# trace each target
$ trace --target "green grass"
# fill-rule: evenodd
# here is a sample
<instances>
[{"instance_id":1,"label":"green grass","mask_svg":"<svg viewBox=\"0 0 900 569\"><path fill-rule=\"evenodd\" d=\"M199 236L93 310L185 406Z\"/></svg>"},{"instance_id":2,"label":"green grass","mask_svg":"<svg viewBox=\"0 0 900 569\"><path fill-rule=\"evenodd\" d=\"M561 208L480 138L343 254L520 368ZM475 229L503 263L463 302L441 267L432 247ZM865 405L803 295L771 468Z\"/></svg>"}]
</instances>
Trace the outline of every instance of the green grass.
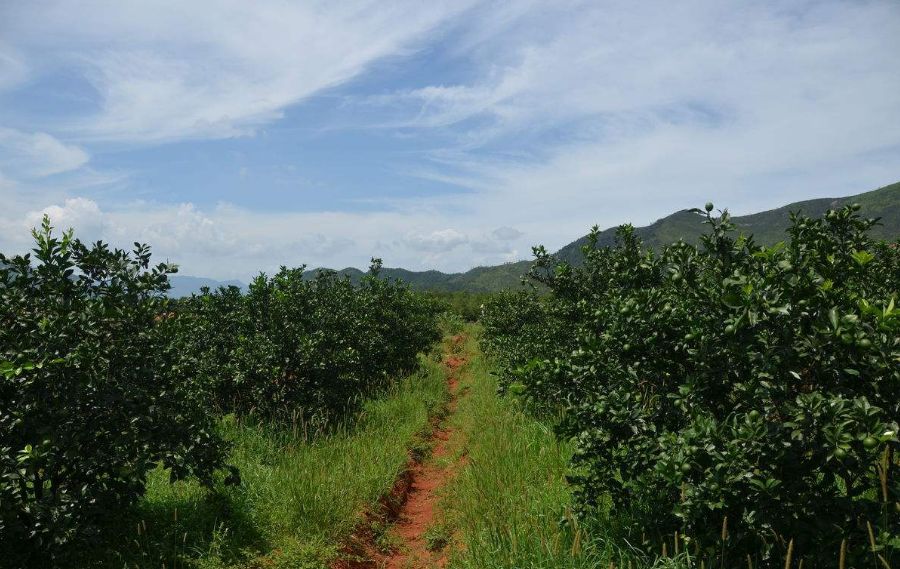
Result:
<instances>
[{"instance_id":1,"label":"green grass","mask_svg":"<svg viewBox=\"0 0 900 569\"><path fill-rule=\"evenodd\" d=\"M447 397L444 372L435 357L423 358L421 371L403 380L386 395L366 402L357 420L322 436L306 438L270 427L246 425L226 419L221 423L225 436L235 444L230 461L241 470L241 487L218 487L211 493L192 481L169 484L167 473L161 469L151 474L146 495L134 513L111 516L115 539L101 546L84 566L178 568L265 567L324 568L338 554L338 545L346 540L367 509L375 507L407 464L409 451L430 427L429 418L443 408Z\"/></svg>"},{"instance_id":2,"label":"green grass","mask_svg":"<svg viewBox=\"0 0 900 569\"><path fill-rule=\"evenodd\" d=\"M459 400L457 411L450 422L464 442L468 463L451 482L441 502L447 521L455 527L462 545L456 549L451 559L451 566L485 569L504 567L595 567L596 557L579 546L582 536L576 525L560 524L561 519L573 519L570 513L571 495L564 479L571 450L568 445L559 443L551 429L520 411L516 402L498 397L496 382L489 372L489 365L477 349L466 349L473 356L462 378L461 389L468 387L468 393ZM469 341L477 342L477 328L472 327Z\"/></svg>"},{"instance_id":3,"label":"green grass","mask_svg":"<svg viewBox=\"0 0 900 569\"><path fill-rule=\"evenodd\" d=\"M441 501L442 523L455 529L456 537L450 566L455 569L533 568L576 569L602 567L667 567L678 568L691 566L684 558L647 559L611 534L612 521L601 511L594 519L579 522L572 513L573 495L566 481L572 449L568 442L558 440L551 426L525 412L516 399L498 396L496 380L490 373L490 364L476 348L468 347L464 350L473 355L461 379L461 389L469 388L467 395L460 398L457 411L450 419L468 462L446 489ZM478 327L469 327L469 342L477 342Z\"/></svg>"}]
</instances>

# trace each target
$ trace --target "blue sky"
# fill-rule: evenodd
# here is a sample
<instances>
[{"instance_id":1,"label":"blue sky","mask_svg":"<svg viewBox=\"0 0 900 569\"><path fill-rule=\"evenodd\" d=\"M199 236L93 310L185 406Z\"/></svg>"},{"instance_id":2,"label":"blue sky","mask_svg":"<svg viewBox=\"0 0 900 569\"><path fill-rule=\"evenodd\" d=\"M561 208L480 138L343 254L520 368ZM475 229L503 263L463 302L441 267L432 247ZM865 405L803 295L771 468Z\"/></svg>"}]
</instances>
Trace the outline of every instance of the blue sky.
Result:
<instances>
[{"instance_id":1,"label":"blue sky","mask_svg":"<svg viewBox=\"0 0 900 569\"><path fill-rule=\"evenodd\" d=\"M673 211L711 201L743 214L806 198L859 193L900 179L900 5L895 0L738 2L703 0L679 2L411 2L205 2L188 2L8 2L0 5L0 251L17 252L29 248L28 231L43 213L82 236L125 245L137 240L150 242L158 256L179 263L184 274L241 279L282 265L365 266L373 254L390 266L451 271L527 258L534 243L557 249L594 225L645 224Z\"/></svg>"}]
</instances>

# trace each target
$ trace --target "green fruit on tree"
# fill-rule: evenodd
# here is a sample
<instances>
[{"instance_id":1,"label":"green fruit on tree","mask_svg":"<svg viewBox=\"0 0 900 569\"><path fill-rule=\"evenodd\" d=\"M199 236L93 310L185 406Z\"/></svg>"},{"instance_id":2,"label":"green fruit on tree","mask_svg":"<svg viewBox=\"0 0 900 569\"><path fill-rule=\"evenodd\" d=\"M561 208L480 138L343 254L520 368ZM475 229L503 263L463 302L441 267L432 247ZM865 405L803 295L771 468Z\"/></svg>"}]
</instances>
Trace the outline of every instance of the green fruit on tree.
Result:
<instances>
[{"instance_id":1,"label":"green fruit on tree","mask_svg":"<svg viewBox=\"0 0 900 569\"><path fill-rule=\"evenodd\" d=\"M689 473L692 469L690 464L688 463L682 463L680 469L682 473Z\"/></svg>"},{"instance_id":2,"label":"green fruit on tree","mask_svg":"<svg viewBox=\"0 0 900 569\"><path fill-rule=\"evenodd\" d=\"M761 415L759 411L757 410L752 410L748 415L749 418L753 421L755 421L759 419Z\"/></svg>"},{"instance_id":3,"label":"green fruit on tree","mask_svg":"<svg viewBox=\"0 0 900 569\"><path fill-rule=\"evenodd\" d=\"M839 448L834 451L834 455L836 459L842 460L846 458L847 454L846 450L843 449L843 448Z\"/></svg>"},{"instance_id":4,"label":"green fruit on tree","mask_svg":"<svg viewBox=\"0 0 900 569\"><path fill-rule=\"evenodd\" d=\"M873 437L866 437L863 441L863 446L868 450L872 450L878 446L878 441Z\"/></svg>"}]
</instances>

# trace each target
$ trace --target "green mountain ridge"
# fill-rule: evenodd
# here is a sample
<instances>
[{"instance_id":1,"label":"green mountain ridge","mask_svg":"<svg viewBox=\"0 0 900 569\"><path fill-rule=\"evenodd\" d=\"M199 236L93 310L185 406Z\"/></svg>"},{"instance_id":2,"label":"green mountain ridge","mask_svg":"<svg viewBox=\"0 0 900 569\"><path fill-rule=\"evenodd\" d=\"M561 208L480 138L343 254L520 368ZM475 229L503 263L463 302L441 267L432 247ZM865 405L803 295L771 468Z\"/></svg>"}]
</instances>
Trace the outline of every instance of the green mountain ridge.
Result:
<instances>
[{"instance_id":1,"label":"green mountain ridge","mask_svg":"<svg viewBox=\"0 0 900 569\"><path fill-rule=\"evenodd\" d=\"M821 198L796 202L771 210L732 218L740 233L753 235L757 243L770 245L786 239L785 230L789 224L790 212L800 212L811 217L820 217L828 210L852 203L860 203L862 215L880 218L880 224L872 230L872 235L879 239L895 239L900 237L900 181L872 191L848 197L834 198ZM670 244L680 239L693 243L706 231L701 217L688 210L680 210L647 226L635 228L635 233L648 245L655 248ZM581 247L588 242L585 236L563 247L556 255L572 263L578 263L581 257ZM609 246L614 244L616 227L602 231L597 246Z\"/></svg>"},{"instance_id":2,"label":"green mountain ridge","mask_svg":"<svg viewBox=\"0 0 900 569\"><path fill-rule=\"evenodd\" d=\"M741 233L754 235L757 243L770 245L785 239L790 213L799 211L814 218L823 215L827 210L851 203L860 203L862 216L880 218L880 224L871 231L875 238L891 240L900 238L900 181L875 190L852 196L835 198L821 198L791 203L771 210L732 218ZM435 270L413 271L401 268L382 268L381 275L386 278L401 279L417 289L444 292L489 292L520 287L522 276L528 269L532 261L525 260L494 266L481 266L462 273L446 273ZM635 233L649 246L658 248L681 239L694 243L706 229L700 216L685 209L660 219L650 225L636 228ZM581 247L587 243L586 235L559 249L556 256L577 265L581 259ZM598 247L614 245L616 226L600 232ZM350 267L337 271L356 281L366 273L358 269ZM190 283L183 283L187 286L178 286L179 297L190 293ZM313 278L316 272L329 269L318 268L306 271L307 278ZM174 284L180 280L194 278L177 276L172 279ZM209 279L199 279L209 286L216 282ZM231 281L222 284L236 284Z\"/></svg>"}]
</instances>

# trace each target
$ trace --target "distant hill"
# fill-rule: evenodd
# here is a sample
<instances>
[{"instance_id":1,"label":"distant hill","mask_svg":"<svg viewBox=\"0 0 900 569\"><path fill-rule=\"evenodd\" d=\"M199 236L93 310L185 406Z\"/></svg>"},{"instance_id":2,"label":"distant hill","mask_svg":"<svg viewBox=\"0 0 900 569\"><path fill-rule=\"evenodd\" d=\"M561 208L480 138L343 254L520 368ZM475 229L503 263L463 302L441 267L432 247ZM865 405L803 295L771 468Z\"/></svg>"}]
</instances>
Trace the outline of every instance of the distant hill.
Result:
<instances>
[{"instance_id":1,"label":"distant hill","mask_svg":"<svg viewBox=\"0 0 900 569\"><path fill-rule=\"evenodd\" d=\"M400 279L410 284L413 289L447 292L467 291L472 292L491 292L520 286L521 276L529 269L530 261L519 262L489 267L478 267L464 273L444 273L436 270L422 271L412 271L400 268L382 268L381 277L391 279ZM169 297L178 298L198 293L205 286L213 290L223 286L234 285L246 291L248 285L238 280L220 281L208 278L179 275L174 275L169 278L172 287L169 292ZM356 283L366 273L359 269L349 267L336 272L347 275ZM329 270L320 268L305 271L304 276L312 279L318 271Z\"/></svg>"},{"instance_id":2,"label":"distant hill","mask_svg":"<svg viewBox=\"0 0 900 569\"><path fill-rule=\"evenodd\" d=\"M383 268L380 273L382 277L392 279L400 279L410 284L413 289L447 292L465 291L470 292L491 292L521 286L521 278L530 265L530 261L521 261L496 266L482 267L477 267L463 273L444 273L436 270L422 271L412 271L400 268ZM356 268L346 268L338 271L339 273L349 275L355 283L366 273ZM319 271L327 269L320 269L307 270L306 274L310 279Z\"/></svg>"},{"instance_id":3,"label":"distant hill","mask_svg":"<svg viewBox=\"0 0 900 569\"><path fill-rule=\"evenodd\" d=\"M732 218L740 232L753 235L758 243L769 245L785 239L785 231L789 224L789 213L798 211L813 217L821 216L829 209L856 202L861 205L861 212L864 216L881 218L881 225L873 229L872 236L883 239L900 239L900 181L870 192L842 198L822 198L792 203L773 210ZM416 289L449 292L461 291L478 292L491 292L521 286L521 277L529 268L531 261L520 261L496 266L478 267L462 273L444 273L436 270L412 271L400 268L384 268L381 273L384 277L402 279ZM687 210L681 210L644 227L639 227L634 230L646 245L657 248L681 239L694 243L705 230L700 216ZM238 281L223 282L194 277L174 276L171 297L184 296L198 291L201 286L215 287L230 284L246 287ZM588 242L585 235L562 248L556 253L560 258L577 265L581 260L581 247ZM609 228L600 233L598 247L613 245L616 228ZM354 268L346 268L337 272L348 275L356 282L365 272ZM305 272L310 279L321 268Z\"/></svg>"},{"instance_id":4,"label":"distant hill","mask_svg":"<svg viewBox=\"0 0 900 569\"><path fill-rule=\"evenodd\" d=\"M739 231L745 234L753 234L757 243L767 246L786 239L785 231L789 224L789 213L798 211L812 217L820 217L829 209L856 202L862 206L860 213L868 217L880 217L882 223L871 231L874 237L882 239L895 239L900 237L900 182L870 192L842 198L822 198L792 203L779 208L754 214L732 217ZM670 244L681 238L689 242L696 242L699 236L706 231L701 217L687 210L682 210L659 220L648 226L636 228L635 232L645 244L655 248ZM557 254L560 258L576 264L581 260L581 247L588 242L585 236L563 247ZM614 244L616 227L602 231L597 246L609 246Z\"/></svg>"}]
</instances>

